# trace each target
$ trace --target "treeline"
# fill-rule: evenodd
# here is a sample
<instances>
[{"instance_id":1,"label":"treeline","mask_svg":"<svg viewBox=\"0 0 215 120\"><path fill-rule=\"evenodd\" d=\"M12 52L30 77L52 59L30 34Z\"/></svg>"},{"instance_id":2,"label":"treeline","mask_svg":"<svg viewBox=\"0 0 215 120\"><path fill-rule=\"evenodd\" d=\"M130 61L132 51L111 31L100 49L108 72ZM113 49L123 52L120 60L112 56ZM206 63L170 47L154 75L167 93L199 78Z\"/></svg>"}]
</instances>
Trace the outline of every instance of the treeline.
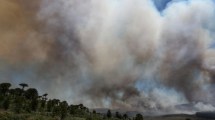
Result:
<instances>
[{"instance_id":1,"label":"treeline","mask_svg":"<svg viewBox=\"0 0 215 120\"><path fill-rule=\"evenodd\" d=\"M0 86L0 109L11 112L15 114L21 114L25 113L38 114L46 116L63 120L68 117L75 118L84 118L87 120L143 120L143 116L141 114L137 114L135 118L129 118L127 114L123 114L123 115L118 112L117 111L114 115L109 109L106 115L102 114L104 115L95 112L95 110L91 111L86 107L82 104L76 105L70 105L65 101L61 101L58 99L49 99L47 98L48 94L46 93L42 95L39 95L37 89L33 88L29 88L28 84L23 83L19 84L21 86L18 88L11 88L11 84L9 83L1 83Z\"/></svg>"}]
</instances>

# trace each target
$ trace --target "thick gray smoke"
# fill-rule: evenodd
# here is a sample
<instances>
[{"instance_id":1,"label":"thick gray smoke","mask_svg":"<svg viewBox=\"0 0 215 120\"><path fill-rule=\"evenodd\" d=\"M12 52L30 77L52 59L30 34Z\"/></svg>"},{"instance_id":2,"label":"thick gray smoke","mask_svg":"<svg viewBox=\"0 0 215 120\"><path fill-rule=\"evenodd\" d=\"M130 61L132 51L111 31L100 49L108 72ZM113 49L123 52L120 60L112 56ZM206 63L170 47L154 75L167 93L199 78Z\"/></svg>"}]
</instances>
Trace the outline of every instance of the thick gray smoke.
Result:
<instances>
[{"instance_id":1,"label":"thick gray smoke","mask_svg":"<svg viewBox=\"0 0 215 120\"><path fill-rule=\"evenodd\" d=\"M194 107L197 112L201 108L205 110L215 110L214 106L215 95L213 92L215 73L214 62L215 52L213 48L213 41L214 37L213 32L215 26L213 21L215 16L215 5L213 1L207 0L174 1L168 4L167 8L161 13L157 11L151 0L40 0L37 7L33 7L32 11L23 15L34 20L33 22L25 25L26 32L20 34L27 37L23 39L27 46L19 46L22 42L13 41L12 43L6 43L7 49L19 49L16 53L0 50L0 55L3 63L1 73L7 74L0 77L15 82L22 81L39 87L42 92L47 91L50 97L55 97L67 100L73 103L77 103L81 102L90 107L98 107L121 108L132 110L145 110L172 111L179 112L175 106L188 103L199 102ZM4 39L16 39L6 34ZM18 33L17 31L3 30L7 33L11 34L11 32ZM7 77L11 75L17 78ZM26 23L23 18L23 24ZM18 27L18 31L22 28ZM16 54L16 57L12 56Z\"/></svg>"}]
</instances>

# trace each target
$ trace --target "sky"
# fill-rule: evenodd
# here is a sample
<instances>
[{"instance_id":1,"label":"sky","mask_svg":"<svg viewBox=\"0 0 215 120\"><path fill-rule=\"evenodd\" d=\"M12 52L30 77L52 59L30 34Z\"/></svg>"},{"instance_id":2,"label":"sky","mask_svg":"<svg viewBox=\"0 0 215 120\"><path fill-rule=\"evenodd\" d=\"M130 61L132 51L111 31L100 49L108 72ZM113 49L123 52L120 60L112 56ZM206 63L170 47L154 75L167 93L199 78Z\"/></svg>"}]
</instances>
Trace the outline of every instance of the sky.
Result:
<instances>
[{"instance_id":1,"label":"sky","mask_svg":"<svg viewBox=\"0 0 215 120\"><path fill-rule=\"evenodd\" d=\"M199 106L203 106L204 110L215 110L214 104L215 96L214 92L215 65L214 34L215 26L214 22L215 14L215 4L213 0L123 0L93 0L89 1L85 0L40 0L33 2L26 0L4 0L0 2L0 43L0 82L11 82L15 88L18 84L23 82L29 84L29 86L38 88L40 94L48 93L50 98L58 98L62 100L66 100L70 103L77 104L82 103L91 108L98 108L103 107L107 108L145 111L168 112L178 113L183 112L195 112L201 110ZM194 104L192 111L182 110L175 107L182 104Z\"/></svg>"},{"instance_id":2,"label":"sky","mask_svg":"<svg viewBox=\"0 0 215 120\"><path fill-rule=\"evenodd\" d=\"M189 2L189 0L152 0L155 6L158 10L158 11L162 12L167 6L168 8L168 5L176 2ZM214 0L211 1L215 2Z\"/></svg>"},{"instance_id":3,"label":"sky","mask_svg":"<svg viewBox=\"0 0 215 120\"><path fill-rule=\"evenodd\" d=\"M167 7L168 3L169 3L173 0L153 0L154 3L156 7L159 11L162 11Z\"/></svg>"}]
</instances>

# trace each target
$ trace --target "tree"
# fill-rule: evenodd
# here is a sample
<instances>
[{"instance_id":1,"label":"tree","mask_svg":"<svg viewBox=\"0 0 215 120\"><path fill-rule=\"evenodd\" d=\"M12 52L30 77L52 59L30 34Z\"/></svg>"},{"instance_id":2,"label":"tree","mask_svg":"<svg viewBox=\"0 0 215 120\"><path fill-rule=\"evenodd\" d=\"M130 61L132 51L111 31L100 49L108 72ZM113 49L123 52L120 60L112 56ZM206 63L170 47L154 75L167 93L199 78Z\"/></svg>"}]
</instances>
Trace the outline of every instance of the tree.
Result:
<instances>
[{"instance_id":1,"label":"tree","mask_svg":"<svg viewBox=\"0 0 215 120\"><path fill-rule=\"evenodd\" d=\"M54 106L58 106L60 101L59 99L53 99L53 104Z\"/></svg>"},{"instance_id":2,"label":"tree","mask_svg":"<svg viewBox=\"0 0 215 120\"><path fill-rule=\"evenodd\" d=\"M11 84L9 83L1 83L0 86L0 93L4 95L6 95L6 94L9 90L9 89L11 86Z\"/></svg>"},{"instance_id":3,"label":"tree","mask_svg":"<svg viewBox=\"0 0 215 120\"><path fill-rule=\"evenodd\" d=\"M110 110L108 110L107 113L107 117L110 118L112 117L112 114Z\"/></svg>"},{"instance_id":4,"label":"tree","mask_svg":"<svg viewBox=\"0 0 215 120\"><path fill-rule=\"evenodd\" d=\"M38 102L37 97L38 99L38 91L34 88L30 88L28 89L24 92L25 99L26 97L26 99L31 101L30 102L28 105L29 112L32 111L36 111L37 110Z\"/></svg>"},{"instance_id":5,"label":"tree","mask_svg":"<svg viewBox=\"0 0 215 120\"><path fill-rule=\"evenodd\" d=\"M24 88L29 86L27 85L29 84L24 83L20 83L22 84L18 84L21 86L23 91L24 91Z\"/></svg>"},{"instance_id":6,"label":"tree","mask_svg":"<svg viewBox=\"0 0 215 120\"><path fill-rule=\"evenodd\" d=\"M9 93L12 97L15 97L16 93L15 89L11 89L10 88Z\"/></svg>"},{"instance_id":7,"label":"tree","mask_svg":"<svg viewBox=\"0 0 215 120\"><path fill-rule=\"evenodd\" d=\"M60 110L60 106L54 106L53 109L52 114L53 118L55 116L59 116L61 112Z\"/></svg>"},{"instance_id":8,"label":"tree","mask_svg":"<svg viewBox=\"0 0 215 120\"><path fill-rule=\"evenodd\" d=\"M118 112L116 112L115 115L115 117L121 119L122 117L122 115Z\"/></svg>"},{"instance_id":9,"label":"tree","mask_svg":"<svg viewBox=\"0 0 215 120\"><path fill-rule=\"evenodd\" d=\"M20 113L23 107L23 104L24 100L23 96L17 96L14 101L14 109L15 113Z\"/></svg>"},{"instance_id":10,"label":"tree","mask_svg":"<svg viewBox=\"0 0 215 120\"><path fill-rule=\"evenodd\" d=\"M65 119L66 115L67 117L67 113L68 103L65 101L64 101L60 103L60 107L61 111L60 109L61 115L60 113L61 120Z\"/></svg>"},{"instance_id":11,"label":"tree","mask_svg":"<svg viewBox=\"0 0 215 120\"><path fill-rule=\"evenodd\" d=\"M93 110L93 114L96 114L96 112L97 111Z\"/></svg>"},{"instance_id":12,"label":"tree","mask_svg":"<svg viewBox=\"0 0 215 120\"><path fill-rule=\"evenodd\" d=\"M53 107L53 100L48 100L47 105L47 112L51 112Z\"/></svg>"},{"instance_id":13,"label":"tree","mask_svg":"<svg viewBox=\"0 0 215 120\"><path fill-rule=\"evenodd\" d=\"M36 111L38 107L38 100L37 99L33 99L32 101L31 99L30 108L32 111Z\"/></svg>"},{"instance_id":14,"label":"tree","mask_svg":"<svg viewBox=\"0 0 215 120\"><path fill-rule=\"evenodd\" d=\"M135 120L143 120L143 116L140 114L136 114Z\"/></svg>"},{"instance_id":15,"label":"tree","mask_svg":"<svg viewBox=\"0 0 215 120\"><path fill-rule=\"evenodd\" d=\"M3 106L4 110L8 110L8 109L10 105L10 99L8 98L6 98L3 103Z\"/></svg>"},{"instance_id":16,"label":"tree","mask_svg":"<svg viewBox=\"0 0 215 120\"><path fill-rule=\"evenodd\" d=\"M17 96L21 96L22 92L22 89L18 88L13 89L15 90L15 95Z\"/></svg>"},{"instance_id":17,"label":"tree","mask_svg":"<svg viewBox=\"0 0 215 120\"><path fill-rule=\"evenodd\" d=\"M47 100L47 95L49 94L46 93L44 94L43 95L42 99L45 100Z\"/></svg>"},{"instance_id":18,"label":"tree","mask_svg":"<svg viewBox=\"0 0 215 120\"><path fill-rule=\"evenodd\" d=\"M88 108L83 105L84 104L74 105L70 105L70 107L66 101L61 102L60 100L56 99L47 99L47 94L45 94L40 97L39 97L37 89L33 88L26 88L28 89L24 88L29 86L28 85L24 83L20 84L21 87L13 89L9 89L11 85L7 83L0 83L0 109L10 110L2 113L10 114L14 112L19 114L20 113L24 115L27 115L26 118L29 115L34 115L28 113L34 112L35 114L39 114L39 115L38 119L43 118L47 118L45 116L49 117L51 116L55 117L52 119L56 119L63 120L68 116L66 115L71 114L70 116L74 118L74 117L78 117L82 119L82 118L88 120L99 120L104 119L109 120L108 118L115 120L117 120L122 119L122 115L118 112L116 112L116 114L117 118L113 117L115 115L111 113L111 109L107 111L107 115L97 113L94 109L91 114ZM2 118L0 115L0 119ZM13 119L17 119L19 118L15 118ZM23 119L25 118L24 116Z\"/></svg>"},{"instance_id":19,"label":"tree","mask_svg":"<svg viewBox=\"0 0 215 120\"><path fill-rule=\"evenodd\" d=\"M44 109L46 105L46 100L41 100L41 108Z\"/></svg>"},{"instance_id":20,"label":"tree","mask_svg":"<svg viewBox=\"0 0 215 120\"><path fill-rule=\"evenodd\" d=\"M76 111L78 107L75 105L70 105L69 108L69 113L72 115L76 114Z\"/></svg>"},{"instance_id":21,"label":"tree","mask_svg":"<svg viewBox=\"0 0 215 120\"><path fill-rule=\"evenodd\" d=\"M126 120L128 117L129 116L125 113L123 116L124 119Z\"/></svg>"},{"instance_id":22,"label":"tree","mask_svg":"<svg viewBox=\"0 0 215 120\"><path fill-rule=\"evenodd\" d=\"M31 100L39 98L38 97L38 91L34 88L30 88L27 90L26 91L24 94L24 95L26 98Z\"/></svg>"},{"instance_id":23,"label":"tree","mask_svg":"<svg viewBox=\"0 0 215 120\"><path fill-rule=\"evenodd\" d=\"M84 107L84 105L83 104L79 104L78 107L79 109L83 109Z\"/></svg>"}]
</instances>

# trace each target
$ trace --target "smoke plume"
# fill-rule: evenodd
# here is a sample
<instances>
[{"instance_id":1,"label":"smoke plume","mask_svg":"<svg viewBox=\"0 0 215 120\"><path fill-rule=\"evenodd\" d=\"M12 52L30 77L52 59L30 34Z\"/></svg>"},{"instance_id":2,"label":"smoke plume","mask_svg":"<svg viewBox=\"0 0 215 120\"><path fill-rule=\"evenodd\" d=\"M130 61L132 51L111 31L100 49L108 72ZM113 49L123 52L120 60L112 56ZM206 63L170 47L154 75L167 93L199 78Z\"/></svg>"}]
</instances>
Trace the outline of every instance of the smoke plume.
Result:
<instances>
[{"instance_id":1,"label":"smoke plume","mask_svg":"<svg viewBox=\"0 0 215 120\"><path fill-rule=\"evenodd\" d=\"M215 3L211 0L204 0L172 1L168 3L163 11L158 11L155 6L152 0L62 0L38 0L33 2L25 0L2 0L0 3L0 43L0 75L1 81L10 81L14 83L24 82L39 88L40 93L47 92L51 98L55 97L77 104L81 102L90 107L98 107L121 108L129 110L134 110L149 111L153 110L160 111L177 111L177 105L183 104L201 102L196 104L197 108L200 106L206 110L215 110L214 105L215 96L214 91L215 79L215 66L214 34L215 25L213 21L215 17Z\"/></svg>"}]
</instances>

